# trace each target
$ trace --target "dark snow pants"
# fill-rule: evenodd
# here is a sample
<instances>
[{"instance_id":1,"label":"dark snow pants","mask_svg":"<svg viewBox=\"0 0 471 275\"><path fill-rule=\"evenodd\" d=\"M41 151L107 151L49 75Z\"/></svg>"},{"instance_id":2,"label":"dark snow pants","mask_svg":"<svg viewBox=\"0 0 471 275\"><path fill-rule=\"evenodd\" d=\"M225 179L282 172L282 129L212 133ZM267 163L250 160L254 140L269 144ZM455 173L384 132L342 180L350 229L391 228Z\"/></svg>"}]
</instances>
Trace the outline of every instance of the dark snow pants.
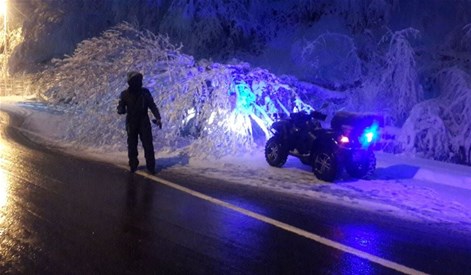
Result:
<instances>
[{"instance_id":1,"label":"dark snow pants","mask_svg":"<svg viewBox=\"0 0 471 275\"><path fill-rule=\"evenodd\" d=\"M127 130L128 140L127 138L129 165L131 170L136 170L139 164L138 157L138 137L140 137L142 144L144 149L146 162L146 166L149 171L155 171L155 159L151 127L149 119L133 122L128 122L126 126Z\"/></svg>"}]
</instances>

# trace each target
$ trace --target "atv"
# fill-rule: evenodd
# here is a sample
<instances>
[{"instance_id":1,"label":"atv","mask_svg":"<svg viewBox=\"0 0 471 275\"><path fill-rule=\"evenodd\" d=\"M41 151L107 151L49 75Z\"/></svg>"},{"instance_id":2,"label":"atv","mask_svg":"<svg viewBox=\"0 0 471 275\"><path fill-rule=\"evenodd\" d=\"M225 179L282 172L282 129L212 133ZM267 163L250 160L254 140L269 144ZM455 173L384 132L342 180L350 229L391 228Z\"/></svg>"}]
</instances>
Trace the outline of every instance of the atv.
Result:
<instances>
[{"instance_id":1,"label":"atv","mask_svg":"<svg viewBox=\"0 0 471 275\"><path fill-rule=\"evenodd\" d=\"M303 164L310 165L315 175L319 179L330 182L338 178L344 169L354 178L363 178L373 173L376 167L376 158L373 150L380 140L380 128L385 124L382 116L374 114L365 114L346 112L339 112L335 114L330 123L331 128L323 128L321 122L325 121L328 116L318 111L311 111L310 113L304 112L291 113L289 117L276 115L275 120L270 129L273 135L265 144L265 158L269 165L276 167L281 167L286 163L288 155L299 158Z\"/></svg>"}]
</instances>

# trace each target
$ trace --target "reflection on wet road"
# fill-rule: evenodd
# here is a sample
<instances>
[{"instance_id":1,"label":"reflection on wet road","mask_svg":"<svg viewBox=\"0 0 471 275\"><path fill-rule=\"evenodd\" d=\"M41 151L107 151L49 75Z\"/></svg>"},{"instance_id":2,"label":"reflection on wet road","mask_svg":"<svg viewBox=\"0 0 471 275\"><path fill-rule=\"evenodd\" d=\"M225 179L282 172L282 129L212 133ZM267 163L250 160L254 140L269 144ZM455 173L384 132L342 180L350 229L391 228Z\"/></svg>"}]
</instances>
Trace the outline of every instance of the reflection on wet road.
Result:
<instances>
[{"instance_id":1,"label":"reflection on wet road","mask_svg":"<svg viewBox=\"0 0 471 275\"><path fill-rule=\"evenodd\" d=\"M6 208L7 204L8 192L9 187L8 183L9 183L5 170L0 170L0 209ZM3 154L2 149L0 146L0 155L2 155ZM0 163L2 161L1 157L0 159Z\"/></svg>"},{"instance_id":2,"label":"reflection on wet road","mask_svg":"<svg viewBox=\"0 0 471 275\"><path fill-rule=\"evenodd\" d=\"M6 114L0 113L1 130L0 155L0 253L0 273L74 273L169 273L173 274L244 273L303 273L307 270L318 270L337 273L344 270L352 256L324 246L239 213L154 182L139 175L131 175L124 169L101 163L86 161L43 148L31 142L13 127L7 125L19 123L20 118L13 117L10 123ZM385 269L362 259L357 260L377 271Z\"/></svg>"}]
</instances>

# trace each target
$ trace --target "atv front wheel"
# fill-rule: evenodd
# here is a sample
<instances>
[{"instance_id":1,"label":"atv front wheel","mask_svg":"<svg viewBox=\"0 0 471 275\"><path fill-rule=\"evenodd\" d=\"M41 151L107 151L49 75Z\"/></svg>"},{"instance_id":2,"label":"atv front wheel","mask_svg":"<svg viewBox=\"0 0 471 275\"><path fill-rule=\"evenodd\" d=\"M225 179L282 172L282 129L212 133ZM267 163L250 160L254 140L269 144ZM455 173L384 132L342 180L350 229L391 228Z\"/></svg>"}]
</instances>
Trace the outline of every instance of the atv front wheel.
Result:
<instances>
[{"instance_id":1,"label":"atv front wheel","mask_svg":"<svg viewBox=\"0 0 471 275\"><path fill-rule=\"evenodd\" d=\"M375 171L376 167L376 158L372 150L361 152L357 152L358 156L351 156L348 162L345 167L345 168L349 175L355 178L363 178L366 176L370 176Z\"/></svg>"},{"instance_id":2,"label":"atv front wheel","mask_svg":"<svg viewBox=\"0 0 471 275\"><path fill-rule=\"evenodd\" d=\"M313 166L312 164L314 174L318 179L330 182L334 181L337 178L339 166L338 165L338 160L336 154L331 150L323 150L316 153L314 157Z\"/></svg>"},{"instance_id":3,"label":"atv front wheel","mask_svg":"<svg viewBox=\"0 0 471 275\"><path fill-rule=\"evenodd\" d=\"M268 164L275 167L281 167L286 163L288 155L288 151L283 144L281 138L277 136L272 136L267 142L265 148L265 157Z\"/></svg>"}]
</instances>

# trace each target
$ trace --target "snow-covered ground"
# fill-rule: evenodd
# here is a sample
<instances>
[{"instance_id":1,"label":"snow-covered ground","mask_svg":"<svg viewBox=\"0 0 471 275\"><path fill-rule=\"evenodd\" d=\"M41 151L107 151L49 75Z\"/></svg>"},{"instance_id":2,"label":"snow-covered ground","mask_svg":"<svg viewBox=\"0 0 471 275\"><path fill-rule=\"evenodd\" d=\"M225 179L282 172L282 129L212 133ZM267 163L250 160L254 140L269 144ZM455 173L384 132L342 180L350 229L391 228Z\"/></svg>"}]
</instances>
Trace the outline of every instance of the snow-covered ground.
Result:
<instances>
[{"instance_id":1,"label":"snow-covered ground","mask_svg":"<svg viewBox=\"0 0 471 275\"><path fill-rule=\"evenodd\" d=\"M378 152L378 167L374 176L367 180L355 180L346 176L335 183L327 183L316 179L309 167L302 164L295 158L289 158L287 163L282 169L270 167L265 161L262 147L245 156L234 156L217 159L199 159L195 157L188 157L188 151L171 152L159 150L159 144L154 140L156 149L157 171L167 170L189 175L195 173L219 179L226 184L249 185L318 200L322 200L398 217L460 232L471 232L471 167L452 164L399 155L394 155ZM69 121L65 113L37 101L33 98L17 97L1 97L0 102L0 109L19 114L25 117L22 130L35 140L63 149L72 153L116 164L123 167L127 167L127 155L125 151L101 147L86 147L76 142L63 143L60 138ZM124 117L116 116L116 120L124 120ZM141 163L145 162L140 151ZM123 148L124 140L117 148ZM84 123L75 127L86 127Z\"/></svg>"}]
</instances>

